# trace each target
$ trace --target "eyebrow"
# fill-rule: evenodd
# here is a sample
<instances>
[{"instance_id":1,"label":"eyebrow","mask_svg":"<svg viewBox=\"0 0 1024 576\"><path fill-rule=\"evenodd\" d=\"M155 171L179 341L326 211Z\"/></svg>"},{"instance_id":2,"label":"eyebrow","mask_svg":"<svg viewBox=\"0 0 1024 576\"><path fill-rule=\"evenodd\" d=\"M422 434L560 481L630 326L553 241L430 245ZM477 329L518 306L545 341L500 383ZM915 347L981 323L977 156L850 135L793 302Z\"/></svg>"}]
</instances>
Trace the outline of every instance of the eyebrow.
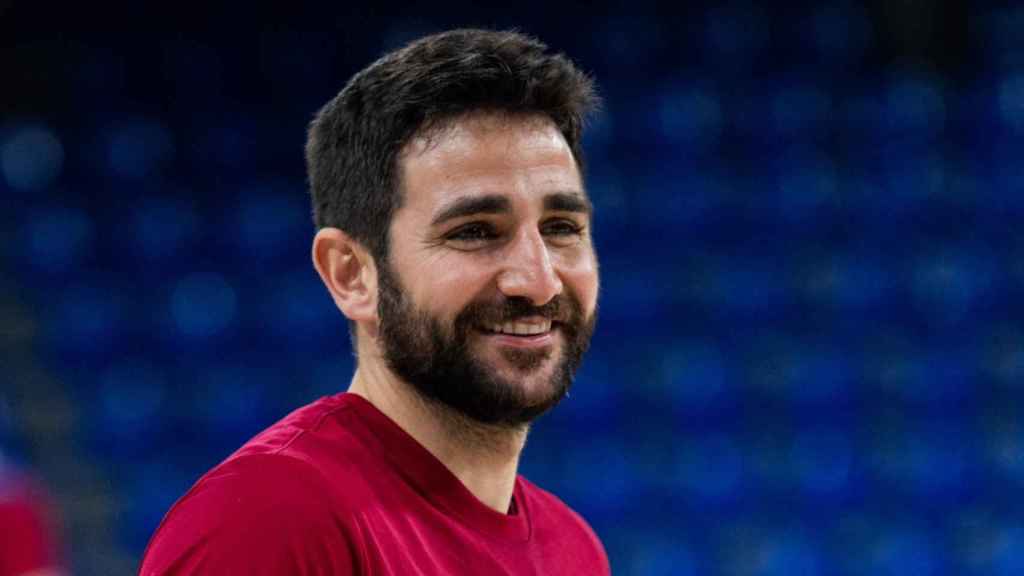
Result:
<instances>
[{"instance_id":1,"label":"eyebrow","mask_svg":"<svg viewBox=\"0 0 1024 576\"><path fill-rule=\"evenodd\" d=\"M571 192L562 192L549 195L544 198L544 210L553 211L583 213L587 215L591 215L593 211L592 203L586 197L579 193Z\"/></svg>"},{"instance_id":2,"label":"eyebrow","mask_svg":"<svg viewBox=\"0 0 1024 576\"><path fill-rule=\"evenodd\" d=\"M506 214L512 211L510 199L500 195L486 195L482 196L460 198L450 203L437 212L431 222L431 226L438 226L453 219L482 214ZM592 214L592 205L586 197L578 193L572 192L560 192L546 195L543 201L544 209L548 211L571 212L583 213L588 215Z\"/></svg>"},{"instance_id":3,"label":"eyebrow","mask_svg":"<svg viewBox=\"0 0 1024 576\"><path fill-rule=\"evenodd\" d=\"M442 208L432 219L431 225L436 226L457 218L480 214L503 214L511 211L511 203L506 197L497 195L487 195L485 196L459 198Z\"/></svg>"}]
</instances>

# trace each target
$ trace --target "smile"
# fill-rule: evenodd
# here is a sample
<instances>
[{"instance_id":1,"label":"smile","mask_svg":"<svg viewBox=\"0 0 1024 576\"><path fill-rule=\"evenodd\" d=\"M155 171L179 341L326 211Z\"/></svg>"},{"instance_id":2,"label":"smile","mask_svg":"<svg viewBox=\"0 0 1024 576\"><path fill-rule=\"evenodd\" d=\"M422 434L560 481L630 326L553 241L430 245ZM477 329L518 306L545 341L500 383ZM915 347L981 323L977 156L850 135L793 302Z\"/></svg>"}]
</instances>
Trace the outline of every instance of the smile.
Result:
<instances>
[{"instance_id":1,"label":"smile","mask_svg":"<svg viewBox=\"0 0 1024 576\"><path fill-rule=\"evenodd\" d=\"M557 332L551 320L534 317L500 324L495 324L480 330L488 340L499 346L522 349L537 349L546 348L554 344Z\"/></svg>"},{"instance_id":2,"label":"smile","mask_svg":"<svg viewBox=\"0 0 1024 576\"><path fill-rule=\"evenodd\" d=\"M541 320L539 321L522 321L508 322L501 324L495 324L487 327L487 330L496 334L502 334L516 336L534 336L544 334L551 330L552 324L551 320Z\"/></svg>"}]
</instances>

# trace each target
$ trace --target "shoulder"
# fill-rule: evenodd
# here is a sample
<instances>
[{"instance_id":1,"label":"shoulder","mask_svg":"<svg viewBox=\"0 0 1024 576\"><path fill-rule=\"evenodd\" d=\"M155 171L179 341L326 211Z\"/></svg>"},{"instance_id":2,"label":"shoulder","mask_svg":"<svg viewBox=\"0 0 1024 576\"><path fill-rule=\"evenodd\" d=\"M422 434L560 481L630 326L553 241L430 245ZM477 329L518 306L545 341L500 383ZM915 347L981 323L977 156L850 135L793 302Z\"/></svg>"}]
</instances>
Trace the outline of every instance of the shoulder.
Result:
<instances>
[{"instance_id":1,"label":"shoulder","mask_svg":"<svg viewBox=\"0 0 1024 576\"><path fill-rule=\"evenodd\" d=\"M330 411L316 403L297 411L261 433L225 461L204 475L169 511L154 534L144 556L141 573L147 575L208 573L289 574L348 574L358 562L360 548L354 506L361 491L356 461L348 462L346 454L359 452L358 444L335 431L324 437L320 426ZM324 455L332 452L330 475L324 468Z\"/></svg>"},{"instance_id":2,"label":"shoulder","mask_svg":"<svg viewBox=\"0 0 1024 576\"><path fill-rule=\"evenodd\" d=\"M234 458L206 475L172 507L153 536L144 556L141 572L144 576L157 575L207 573L288 574L350 574L358 554L354 523L344 504L333 501L320 472L298 459L274 454L260 454Z\"/></svg>"},{"instance_id":3,"label":"shoulder","mask_svg":"<svg viewBox=\"0 0 1024 576\"><path fill-rule=\"evenodd\" d=\"M321 473L312 464L294 457L277 453L258 453L232 457L203 476L173 507L168 517L195 502L201 502L208 517L218 512L233 512L231 516L220 514L209 519L223 522L240 516L255 515L284 508L293 511L300 511L306 508L313 510L319 509L318 503L327 495L326 482Z\"/></svg>"},{"instance_id":4,"label":"shoulder","mask_svg":"<svg viewBox=\"0 0 1024 576\"><path fill-rule=\"evenodd\" d=\"M554 494L535 485L520 475L518 481L520 489L532 520L535 536L547 541L558 541L560 547L570 555L578 557L594 570L594 574L609 574L610 569L605 548L594 530L584 518Z\"/></svg>"}]
</instances>

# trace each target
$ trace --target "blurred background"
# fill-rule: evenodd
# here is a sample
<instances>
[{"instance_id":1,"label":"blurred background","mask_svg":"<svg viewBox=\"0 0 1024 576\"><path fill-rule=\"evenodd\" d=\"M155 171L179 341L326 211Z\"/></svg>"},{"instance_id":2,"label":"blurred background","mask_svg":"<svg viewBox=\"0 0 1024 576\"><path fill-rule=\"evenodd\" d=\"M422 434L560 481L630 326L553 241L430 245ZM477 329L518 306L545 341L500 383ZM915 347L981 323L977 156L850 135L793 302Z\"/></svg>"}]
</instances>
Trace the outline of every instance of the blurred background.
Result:
<instances>
[{"instance_id":1,"label":"blurred background","mask_svg":"<svg viewBox=\"0 0 1024 576\"><path fill-rule=\"evenodd\" d=\"M599 329L570 399L536 425L522 463L523 474L558 494L590 520L607 547L615 575L1016 575L1024 573L1024 323L1024 161L1024 8L1008 3L826 0L773 7L757 2L604 5L519 3L486 8L467 1L374 6L249 4L243 11L209 6L201 13L133 3L100 24L91 3L62 6L0 2L0 445L9 477L31 475L52 497L64 565L75 575L131 574L163 512L204 472L258 431L305 402L346 389L353 368L345 324L309 264L312 229L302 153L307 123L352 74L384 52L420 35L456 26L516 27L569 54L598 80L607 104L587 135L588 185L597 209L595 231L604 274Z\"/></svg>"}]
</instances>

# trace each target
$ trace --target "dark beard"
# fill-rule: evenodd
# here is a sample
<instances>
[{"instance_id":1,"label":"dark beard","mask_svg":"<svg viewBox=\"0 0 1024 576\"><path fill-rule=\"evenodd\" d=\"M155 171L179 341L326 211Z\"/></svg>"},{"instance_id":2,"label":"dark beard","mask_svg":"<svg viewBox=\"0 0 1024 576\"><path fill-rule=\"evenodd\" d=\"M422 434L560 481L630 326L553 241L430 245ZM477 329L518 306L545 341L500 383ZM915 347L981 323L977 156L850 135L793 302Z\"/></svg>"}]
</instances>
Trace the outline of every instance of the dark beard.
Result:
<instances>
[{"instance_id":1,"label":"dark beard","mask_svg":"<svg viewBox=\"0 0 1024 576\"><path fill-rule=\"evenodd\" d=\"M596 313L585 319L579 299L573 294L559 295L543 306L534 306L528 299L519 297L509 298L500 303L472 302L457 315L451 326L444 325L436 318L414 307L405 295L387 263L382 263L379 269L379 331L384 357L390 369L428 401L446 407L475 422L506 427L520 427L531 422L561 401L568 393L574 375L589 345L596 321ZM564 341L562 355L554 369L544 397L530 400L522 386L501 377L474 356L470 348L470 339L479 328L529 316L537 316L553 320L553 329L561 330ZM504 349L501 354L517 369L524 372L536 369L551 356L551 350Z\"/></svg>"}]
</instances>

